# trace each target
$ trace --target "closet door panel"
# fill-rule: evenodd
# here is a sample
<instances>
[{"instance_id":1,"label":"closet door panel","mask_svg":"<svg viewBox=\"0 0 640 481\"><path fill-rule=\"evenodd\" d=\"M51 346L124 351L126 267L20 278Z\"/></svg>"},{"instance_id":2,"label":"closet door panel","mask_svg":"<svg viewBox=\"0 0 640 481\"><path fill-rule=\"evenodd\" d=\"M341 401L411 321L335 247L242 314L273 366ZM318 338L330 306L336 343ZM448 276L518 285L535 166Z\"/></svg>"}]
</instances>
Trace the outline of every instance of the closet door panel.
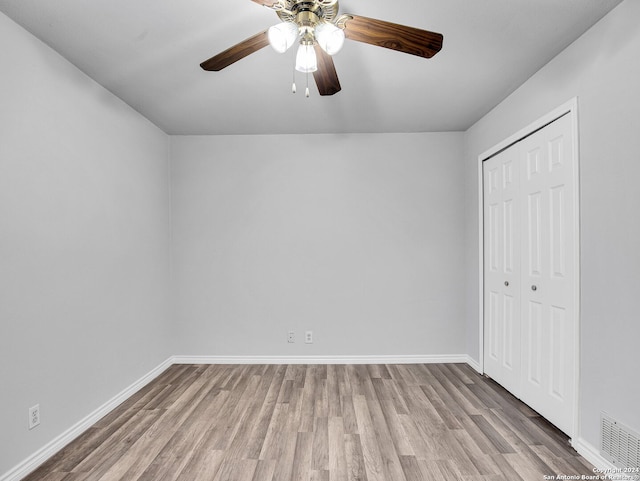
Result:
<instances>
[{"instance_id":1,"label":"closet door panel","mask_svg":"<svg viewBox=\"0 0 640 481\"><path fill-rule=\"evenodd\" d=\"M485 162L483 166L485 201L484 206L485 284L485 320L487 327L485 331L485 370L488 375L516 395L520 393L520 361L521 357L520 340L520 232L519 221L520 211L518 195L519 171L517 153L508 149Z\"/></svg>"},{"instance_id":2,"label":"closet door panel","mask_svg":"<svg viewBox=\"0 0 640 481\"><path fill-rule=\"evenodd\" d=\"M570 247L573 243L575 207L573 203L573 167L570 116L564 116L520 142L520 156L526 168L521 178L522 195L526 198L522 212L523 225L522 244L522 324L523 328L522 359L524 377L520 398L565 432L571 432L573 423L575 367L573 363L575 346L573 331L574 321L573 303L574 267Z\"/></svg>"}]
</instances>

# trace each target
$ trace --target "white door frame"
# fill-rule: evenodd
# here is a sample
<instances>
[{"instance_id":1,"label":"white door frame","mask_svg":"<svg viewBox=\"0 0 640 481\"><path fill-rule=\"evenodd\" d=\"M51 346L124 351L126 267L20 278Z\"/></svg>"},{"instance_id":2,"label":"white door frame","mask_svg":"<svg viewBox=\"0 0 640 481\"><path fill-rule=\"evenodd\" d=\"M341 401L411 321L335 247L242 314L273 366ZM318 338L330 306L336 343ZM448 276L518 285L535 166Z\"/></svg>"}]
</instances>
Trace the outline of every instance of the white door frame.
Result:
<instances>
[{"instance_id":1,"label":"white door frame","mask_svg":"<svg viewBox=\"0 0 640 481\"><path fill-rule=\"evenodd\" d=\"M569 435L573 439L578 439L580 395L579 383L580 375L580 275L580 208L579 155L578 104L578 99L575 97L494 146L478 156L479 228L479 359L480 373L484 373L484 211L483 207L484 199L483 165L484 161L561 117L565 115L570 115L573 138L573 146L574 182L575 186L574 193L575 218L573 225L569 227L574 230L574 243L573 247L575 266L575 287L572 301L575 314L575 325L573 334L575 345L574 365L575 373L575 398L573 427Z\"/></svg>"}]
</instances>

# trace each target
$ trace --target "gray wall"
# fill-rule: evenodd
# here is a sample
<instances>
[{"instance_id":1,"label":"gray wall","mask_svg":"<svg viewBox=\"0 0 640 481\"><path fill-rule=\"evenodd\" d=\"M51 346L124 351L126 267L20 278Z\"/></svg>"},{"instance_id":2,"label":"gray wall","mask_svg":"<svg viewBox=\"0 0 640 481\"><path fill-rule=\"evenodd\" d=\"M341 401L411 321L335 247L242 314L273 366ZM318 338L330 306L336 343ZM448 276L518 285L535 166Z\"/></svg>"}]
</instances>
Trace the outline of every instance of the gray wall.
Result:
<instances>
[{"instance_id":1,"label":"gray wall","mask_svg":"<svg viewBox=\"0 0 640 481\"><path fill-rule=\"evenodd\" d=\"M0 188L0 475L29 456L169 357L167 304L169 243L167 136L1 13L0 16ZM31 431L27 430L28 407L40 402L42 425Z\"/></svg>"},{"instance_id":2,"label":"gray wall","mask_svg":"<svg viewBox=\"0 0 640 481\"><path fill-rule=\"evenodd\" d=\"M640 28L640 1L627 0L552 61L468 131L465 137L465 174L467 245L467 305L468 353L478 359L478 297L477 293L478 263L478 197L477 158L481 153L573 97L579 97L579 113L581 205L581 392L581 436L591 445L599 447L599 412L603 410L640 432L640 383L638 349L640 334L638 295L640 291L640 160Z\"/></svg>"},{"instance_id":3,"label":"gray wall","mask_svg":"<svg viewBox=\"0 0 640 481\"><path fill-rule=\"evenodd\" d=\"M436 133L428 134L171 137L172 188L177 337L180 342L178 354L207 355L394 355L463 354L465 346L459 288L464 285L462 256L464 224L462 186L462 133ZM314 345L305 345L301 338L304 330L314 330ZM286 344L286 331L295 330L299 336L296 344Z\"/></svg>"},{"instance_id":4,"label":"gray wall","mask_svg":"<svg viewBox=\"0 0 640 481\"><path fill-rule=\"evenodd\" d=\"M640 287L640 192L639 132L640 38L640 2L627 0L465 133L241 137L171 137L169 155L167 136L1 14L0 44L12 47L0 49L0 336L0 473L7 471L173 354L204 355L406 355L468 353L478 357L478 228L477 155L576 95L580 100L582 279L581 436L597 447L599 411L603 410L640 431L637 340L640 336L636 300ZM27 432L27 407L41 404L42 426ZM302 330L313 329L316 341L311 347L301 342ZM285 343L285 333L292 328L299 334L295 345ZM175 259L174 285L169 285L169 258ZM173 215L173 253L169 249L170 211ZM168 185L168 157L171 155L172 202ZM176 311L172 317L168 299L173 291ZM309 142L320 147L308 154Z\"/></svg>"}]
</instances>

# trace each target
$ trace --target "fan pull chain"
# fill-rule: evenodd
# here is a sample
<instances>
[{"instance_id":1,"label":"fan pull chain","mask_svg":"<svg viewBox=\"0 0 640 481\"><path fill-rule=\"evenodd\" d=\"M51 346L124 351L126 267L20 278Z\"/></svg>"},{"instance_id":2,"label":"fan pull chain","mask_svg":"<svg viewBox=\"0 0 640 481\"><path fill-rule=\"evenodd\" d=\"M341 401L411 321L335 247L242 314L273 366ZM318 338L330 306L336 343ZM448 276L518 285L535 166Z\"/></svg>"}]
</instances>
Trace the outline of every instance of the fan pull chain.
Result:
<instances>
[{"instance_id":1,"label":"fan pull chain","mask_svg":"<svg viewBox=\"0 0 640 481\"><path fill-rule=\"evenodd\" d=\"M297 91L295 79L296 70L295 65L295 55L294 58L294 63L292 71L292 93L295 94L296 94Z\"/></svg>"},{"instance_id":2,"label":"fan pull chain","mask_svg":"<svg viewBox=\"0 0 640 481\"><path fill-rule=\"evenodd\" d=\"M292 93L295 94L297 90L295 80L295 68L294 66L292 77Z\"/></svg>"},{"instance_id":3,"label":"fan pull chain","mask_svg":"<svg viewBox=\"0 0 640 481\"><path fill-rule=\"evenodd\" d=\"M309 84L309 74L307 71L306 76L306 87L305 94L306 98L308 98L310 97Z\"/></svg>"}]
</instances>

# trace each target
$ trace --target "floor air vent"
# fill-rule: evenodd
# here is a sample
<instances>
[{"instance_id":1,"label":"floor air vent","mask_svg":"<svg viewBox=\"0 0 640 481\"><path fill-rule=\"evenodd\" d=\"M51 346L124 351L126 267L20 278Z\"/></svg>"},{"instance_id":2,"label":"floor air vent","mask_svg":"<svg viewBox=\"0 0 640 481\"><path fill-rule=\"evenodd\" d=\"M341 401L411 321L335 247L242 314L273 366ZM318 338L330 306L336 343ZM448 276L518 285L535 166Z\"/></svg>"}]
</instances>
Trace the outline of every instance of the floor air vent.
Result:
<instances>
[{"instance_id":1,"label":"floor air vent","mask_svg":"<svg viewBox=\"0 0 640 481\"><path fill-rule=\"evenodd\" d=\"M601 421L601 454L610 461L617 467L640 468L640 435L624 425L618 422L606 414L602 412Z\"/></svg>"}]
</instances>

